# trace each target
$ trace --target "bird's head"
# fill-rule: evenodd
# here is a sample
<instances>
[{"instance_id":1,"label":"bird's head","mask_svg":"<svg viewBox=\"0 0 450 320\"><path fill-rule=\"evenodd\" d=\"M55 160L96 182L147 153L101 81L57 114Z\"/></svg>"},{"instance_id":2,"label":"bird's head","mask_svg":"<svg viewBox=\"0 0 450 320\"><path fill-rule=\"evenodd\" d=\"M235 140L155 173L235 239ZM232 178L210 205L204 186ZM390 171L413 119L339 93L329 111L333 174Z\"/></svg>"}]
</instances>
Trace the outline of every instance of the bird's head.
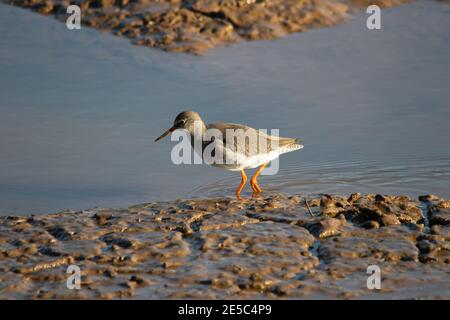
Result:
<instances>
[{"instance_id":1,"label":"bird's head","mask_svg":"<svg viewBox=\"0 0 450 320\"><path fill-rule=\"evenodd\" d=\"M156 142L160 140L169 134L178 129L184 129L190 132L194 131L195 124L196 122L200 123L204 123L203 122L201 118L197 112L193 111L183 111L177 115L175 119L172 127L165 131L162 135L158 137L155 141Z\"/></svg>"}]
</instances>

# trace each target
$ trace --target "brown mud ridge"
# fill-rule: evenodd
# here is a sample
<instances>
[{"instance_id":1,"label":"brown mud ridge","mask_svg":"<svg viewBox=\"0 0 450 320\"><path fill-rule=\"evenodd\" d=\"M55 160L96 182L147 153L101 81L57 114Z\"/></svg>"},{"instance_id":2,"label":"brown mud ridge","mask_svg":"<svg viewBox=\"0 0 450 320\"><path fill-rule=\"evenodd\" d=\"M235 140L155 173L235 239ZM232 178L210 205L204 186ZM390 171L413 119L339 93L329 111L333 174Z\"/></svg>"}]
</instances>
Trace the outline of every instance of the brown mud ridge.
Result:
<instances>
[{"instance_id":1,"label":"brown mud ridge","mask_svg":"<svg viewBox=\"0 0 450 320\"><path fill-rule=\"evenodd\" d=\"M263 197L239 200L230 198L176 201L169 203L152 203L134 206L127 209L95 209L76 212L72 211L40 216L9 216L0 218L0 298L35 298L39 299L90 298L173 298L229 298L233 299L248 298L290 299L303 298L450 298L450 202L434 196L421 196L418 202L405 196L360 195L355 193L349 197L323 195L312 198L274 194ZM81 268L81 290L69 290L66 285L68 266L74 264ZM378 265L381 271L381 290L367 290L368 265Z\"/></svg>"},{"instance_id":2,"label":"brown mud ridge","mask_svg":"<svg viewBox=\"0 0 450 320\"><path fill-rule=\"evenodd\" d=\"M331 27L345 20L348 16L372 4L376 4L382 7L389 7L412 1L413 0L82 0L2 0L6 3L28 8L43 14L52 15L62 21L66 21L69 15L65 12L69 4L78 4L81 9L81 24L98 29L111 31L115 34L131 39L135 44L158 48L168 51L201 54L214 47L243 40L275 39L294 32L301 32L320 27Z\"/></svg>"}]
</instances>

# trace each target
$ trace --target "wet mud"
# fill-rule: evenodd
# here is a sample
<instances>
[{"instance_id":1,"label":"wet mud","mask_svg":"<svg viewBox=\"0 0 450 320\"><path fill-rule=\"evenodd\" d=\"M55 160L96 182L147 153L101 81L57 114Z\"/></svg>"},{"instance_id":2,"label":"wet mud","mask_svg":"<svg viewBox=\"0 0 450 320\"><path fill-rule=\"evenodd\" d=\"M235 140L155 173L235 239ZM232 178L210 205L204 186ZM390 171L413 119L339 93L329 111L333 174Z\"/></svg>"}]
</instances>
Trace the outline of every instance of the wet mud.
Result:
<instances>
[{"instance_id":1,"label":"wet mud","mask_svg":"<svg viewBox=\"0 0 450 320\"><path fill-rule=\"evenodd\" d=\"M120 298L169 299L213 299L217 298L238 299L260 298L279 299L321 298L344 299L371 298L450 298L450 202L432 195L422 196L417 200L404 196L366 195L305 197L298 195L269 194L264 196L240 200L229 198L199 199L137 205L124 209L108 209L98 208L76 212L70 211L40 216L12 216L0 217L0 299L116 299ZM379 266L381 273L381 289L367 289L367 268L371 265ZM67 281L71 275L66 272L70 265L79 266L81 273L81 289L68 290Z\"/></svg>"},{"instance_id":2,"label":"wet mud","mask_svg":"<svg viewBox=\"0 0 450 320\"><path fill-rule=\"evenodd\" d=\"M45 15L51 15L64 22L68 19L67 8L70 4L77 4L81 9L81 23L86 26L107 31L130 39L134 44L157 48L167 51L201 54L217 46L248 40L267 40L279 38L294 32L304 32L316 28L333 26L346 20L349 16L374 4L384 8L410 2L414 0L271 0L86 0L2 0L6 3L27 8Z\"/></svg>"}]
</instances>

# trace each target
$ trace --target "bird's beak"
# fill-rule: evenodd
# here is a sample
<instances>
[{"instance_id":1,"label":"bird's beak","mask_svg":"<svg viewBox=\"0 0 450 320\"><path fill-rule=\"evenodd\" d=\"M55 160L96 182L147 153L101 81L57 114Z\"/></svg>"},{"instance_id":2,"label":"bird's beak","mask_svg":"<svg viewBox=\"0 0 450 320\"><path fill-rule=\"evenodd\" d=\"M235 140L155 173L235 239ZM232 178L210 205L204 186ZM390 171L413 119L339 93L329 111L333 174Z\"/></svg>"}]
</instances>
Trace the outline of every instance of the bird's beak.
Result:
<instances>
[{"instance_id":1,"label":"bird's beak","mask_svg":"<svg viewBox=\"0 0 450 320\"><path fill-rule=\"evenodd\" d=\"M160 136L156 139L155 140L154 142L156 142L160 140L166 136L171 133L176 129L175 126L172 126L171 128L166 131Z\"/></svg>"}]
</instances>

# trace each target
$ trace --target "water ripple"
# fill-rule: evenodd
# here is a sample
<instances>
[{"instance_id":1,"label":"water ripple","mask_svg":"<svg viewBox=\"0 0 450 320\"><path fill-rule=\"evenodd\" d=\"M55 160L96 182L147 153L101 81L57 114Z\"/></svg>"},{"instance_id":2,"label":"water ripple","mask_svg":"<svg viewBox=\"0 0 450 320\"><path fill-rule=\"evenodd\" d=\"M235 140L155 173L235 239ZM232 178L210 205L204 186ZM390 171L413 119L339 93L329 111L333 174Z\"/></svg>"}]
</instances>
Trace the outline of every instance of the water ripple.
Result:
<instances>
[{"instance_id":1,"label":"water ripple","mask_svg":"<svg viewBox=\"0 0 450 320\"><path fill-rule=\"evenodd\" d=\"M275 176L261 176L260 181L266 191L293 193L315 194L324 193L347 193L356 191L367 192L379 192L384 193L393 192L398 194L402 193L414 196L423 193L430 193L434 190L441 190L440 196L450 196L450 189L446 194L442 194L445 185L450 185L450 158L436 158L432 159L388 157L383 161L355 159L349 161L318 163L293 163L284 165ZM188 195L192 197L219 196L234 191L240 179L236 174L230 174L230 176L193 188Z\"/></svg>"}]
</instances>

